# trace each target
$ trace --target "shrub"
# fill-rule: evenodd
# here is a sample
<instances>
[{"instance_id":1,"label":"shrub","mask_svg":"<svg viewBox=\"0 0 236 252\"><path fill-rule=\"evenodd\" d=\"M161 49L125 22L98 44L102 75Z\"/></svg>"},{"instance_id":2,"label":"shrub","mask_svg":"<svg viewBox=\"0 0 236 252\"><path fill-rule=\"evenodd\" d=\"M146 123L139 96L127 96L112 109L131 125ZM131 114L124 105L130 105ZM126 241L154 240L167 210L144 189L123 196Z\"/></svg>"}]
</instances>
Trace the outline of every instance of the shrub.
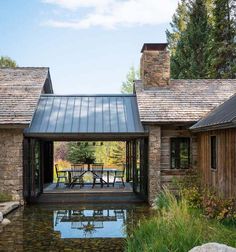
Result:
<instances>
[{"instance_id":1,"label":"shrub","mask_svg":"<svg viewBox=\"0 0 236 252\"><path fill-rule=\"evenodd\" d=\"M224 243L232 246L236 246L236 234L235 229L233 229L226 227L215 220L208 220L197 211L190 208L186 200L182 198L178 200L167 190L165 190L156 202L157 206L156 207L157 210L155 216L150 219L141 222L138 227L134 230L133 234L127 239L127 251L132 251L139 252L144 251L178 252L188 251L195 246L208 242L215 242Z\"/></svg>"}]
</instances>

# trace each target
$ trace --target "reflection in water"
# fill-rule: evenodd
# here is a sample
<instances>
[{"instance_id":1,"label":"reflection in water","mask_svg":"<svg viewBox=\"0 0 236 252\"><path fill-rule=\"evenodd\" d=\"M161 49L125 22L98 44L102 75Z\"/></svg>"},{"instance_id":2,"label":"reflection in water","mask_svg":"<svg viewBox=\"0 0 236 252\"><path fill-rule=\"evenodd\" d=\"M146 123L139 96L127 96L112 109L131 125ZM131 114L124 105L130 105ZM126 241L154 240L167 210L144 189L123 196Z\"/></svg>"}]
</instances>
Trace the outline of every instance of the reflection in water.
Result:
<instances>
[{"instance_id":1,"label":"reflection in water","mask_svg":"<svg viewBox=\"0 0 236 252\"><path fill-rule=\"evenodd\" d=\"M125 238L130 234L137 223L142 218L150 214L149 208L145 205L127 205L123 207L115 205L85 206L78 205L34 205L19 209L8 216L12 223L0 230L0 251L12 252L53 251L97 251L105 252L116 251L124 251L125 243Z\"/></svg>"},{"instance_id":2,"label":"reflection in water","mask_svg":"<svg viewBox=\"0 0 236 252\"><path fill-rule=\"evenodd\" d=\"M126 217L126 210L122 209L111 210L108 209L104 210L60 210L54 211L54 231L60 231L61 235L61 238L126 238L126 233L124 229Z\"/></svg>"}]
</instances>

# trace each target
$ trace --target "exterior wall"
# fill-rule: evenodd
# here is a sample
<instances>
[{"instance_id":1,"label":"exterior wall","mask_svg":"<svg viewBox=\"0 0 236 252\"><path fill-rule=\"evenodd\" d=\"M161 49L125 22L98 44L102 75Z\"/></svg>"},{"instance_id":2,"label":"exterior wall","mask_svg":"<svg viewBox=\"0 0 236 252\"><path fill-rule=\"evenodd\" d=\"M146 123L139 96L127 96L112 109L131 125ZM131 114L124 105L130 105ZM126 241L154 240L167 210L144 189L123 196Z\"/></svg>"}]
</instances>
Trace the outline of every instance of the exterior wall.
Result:
<instances>
[{"instance_id":1,"label":"exterior wall","mask_svg":"<svg viewBox=\"0 0 236 252\"><path fill-rule=\"evenodd\" d=\"M160 180L160 162L161 154L160 156L161 144L161 128L158 126L149 126L149 145L148 162L149 166L148 173L148 199L149 203L152 203L155 199L155 198L160 191L161 187Z\"/></svg>"},{"instance_id":2,"label":"exterior wall","mask_svg":"<svg viewBox=\"0 0 236 252\"><path fill-rule=\"evenodd\" d=\"M13 196L13 200L22 200L23 198L23 140L23 129L0 129L0 192L4 192L9 194Z\"/></svg>"},{"instance_id":3,"label":"exterior wall","mask_svg":"<svg viewBox=\"0 0 236 252\"><path fill-rule=\"evenodd\" d=\"M145 88L149 88L161 86L165 86L169 84L170 74L170 56L168 51L167 50L159 51L155 50L157 51L144 51L141 58L141 64L140 62L141 68L141 77L144 87Z\"/></svg>"},{"instance_id":4,"label":"exterior wall","mask_svg":"<svg viewBox=\"0 0 236 252\"><path fill-rule=\"evenodd\" d=\"M164 126L162 127L161 138L161 181L162 189L164 186L174 191L176 191L175 184L172 180L180 178L184 176L188 170L189 169L171 169L170 162L171 158L170 151L170 144L171 138L178 137L190 137L190 167L188 168L197 168L197 139L196 135L194 135L187 129L183 127L169 126Z\"/></svg>"},{"instance_id":5,"label":"exterior wall","mask_svg":"<svg viewBox=\"0 0 236 252\"><path fill-rule=\"evenodd\" d=\"M236 197L236 135L236 129L227 129L223 130L220 130L198 133L199 164L198 167L200 169L201 175L203 179L203 183L208 186L215 188L219 192L220 196L228 198L229 197ZM217 138L217 169L215 170L211 169L211 160L210 137L215 135Z\"/></svg>"},{"instance_id":6,"label":"exterior wall","mask_svg":"<svg viewBox=\"0 0 236 252\"><path fill-rule=\"evenodd\" d=\"M176 189L173 182L174 178L180 178L186 174L187 169L171 169L170 164L170 139L173 137L190 137L190 168L197 168L197 139L196 135L191 134L191 132L185 128L181 127L171 126L162 126L155 125L151 126L148 126L149 132L149 156L148 185L148 200L151 205L160 191L164 186L174 191Z\"/></svg>"}]
</instances>

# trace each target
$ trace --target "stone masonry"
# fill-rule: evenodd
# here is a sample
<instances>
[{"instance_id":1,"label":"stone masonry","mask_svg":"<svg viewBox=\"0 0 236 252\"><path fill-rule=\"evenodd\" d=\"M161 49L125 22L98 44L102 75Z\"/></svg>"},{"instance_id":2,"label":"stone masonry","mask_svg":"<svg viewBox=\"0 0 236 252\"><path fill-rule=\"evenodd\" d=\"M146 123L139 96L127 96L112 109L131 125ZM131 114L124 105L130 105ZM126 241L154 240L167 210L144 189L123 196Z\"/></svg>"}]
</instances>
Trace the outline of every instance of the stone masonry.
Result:
<instances>
[{"instance_id":1,"label":"stone masonry","mask_svg":"<svg viewBox=\"0 0 236 252\"><path fill-rule=\"evenodd\" d=\"M157 126L149 126L149 160L148 181L148 200L150 204L152 204L161 189L161 166L160 168L161 162L161 127Z\"/></svg>"},{"instance_id":2,"label":"stone masonry","mask_svg":"<svg viewBox=\"0 0 236 252\"><path fill-rule=\"evenodd\" d=\"M1 138L0 145L0 192L6 193L13 196L13 200L19 201L23 199L23 129L0 129L0 140Z\"/></svg>"},{"instance_id":3,"label":"stone masonry","mask_svg":"<svg viewBox=\"0 0 236 252\"><path fill-rule=\"evenodd\" d=\"M148 51L150 50L144 50L141 59L141 77L143 84L144 88L151 88L165 86L169 85L170 75L170 57L169 53L166 49L164 50L155 50Z\"/></svg>"}]
</instances>

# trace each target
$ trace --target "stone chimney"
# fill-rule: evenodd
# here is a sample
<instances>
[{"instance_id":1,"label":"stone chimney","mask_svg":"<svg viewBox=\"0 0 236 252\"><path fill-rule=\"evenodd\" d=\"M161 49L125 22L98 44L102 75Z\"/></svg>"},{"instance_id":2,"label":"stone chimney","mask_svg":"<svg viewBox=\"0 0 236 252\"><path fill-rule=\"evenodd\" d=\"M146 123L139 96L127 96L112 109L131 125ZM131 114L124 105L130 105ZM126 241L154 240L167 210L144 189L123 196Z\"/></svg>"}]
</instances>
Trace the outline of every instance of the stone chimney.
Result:
<instances>
[{"instance_id":1,"label":"stone chimney","mask_svg":"<svg viewBox=\"0 0 236 252\"><path fill-rule=\"evenodd\" d=\"M166 43L145 43L142 48L141 52L142 54L140 66L141 66L140 73L141 71L141 79L143 83L144 89L149 88L167 86L169 85L170 75L170 57L169 52L167 49L168 44Z\"/></svg>"}]
</instances>

